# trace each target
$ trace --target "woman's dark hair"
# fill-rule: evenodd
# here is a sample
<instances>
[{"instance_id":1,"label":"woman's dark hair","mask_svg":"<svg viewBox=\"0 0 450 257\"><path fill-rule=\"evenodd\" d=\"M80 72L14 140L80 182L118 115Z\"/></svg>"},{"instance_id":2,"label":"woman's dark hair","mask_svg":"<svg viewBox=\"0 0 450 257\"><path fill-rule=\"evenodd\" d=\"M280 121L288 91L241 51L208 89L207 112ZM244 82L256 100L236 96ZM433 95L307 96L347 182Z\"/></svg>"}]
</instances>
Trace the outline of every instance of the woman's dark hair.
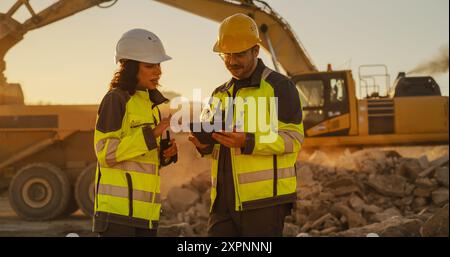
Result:
<instances>
[{"instance_id":1,"label":"woman's dark hair","mask_svg":"<svg viewBox=\"0 0 450 257\"><path fill-rule=\"evenodd\" d=\"M139 69L139 62L134 60L129 60L125 59L120 61L120 66L119 70L115 73L110 85L109 91L115 88L119 88L125 91L128 91L130 95L134 95L138 81L137 77Z\"/></svg>"}]
</instances>

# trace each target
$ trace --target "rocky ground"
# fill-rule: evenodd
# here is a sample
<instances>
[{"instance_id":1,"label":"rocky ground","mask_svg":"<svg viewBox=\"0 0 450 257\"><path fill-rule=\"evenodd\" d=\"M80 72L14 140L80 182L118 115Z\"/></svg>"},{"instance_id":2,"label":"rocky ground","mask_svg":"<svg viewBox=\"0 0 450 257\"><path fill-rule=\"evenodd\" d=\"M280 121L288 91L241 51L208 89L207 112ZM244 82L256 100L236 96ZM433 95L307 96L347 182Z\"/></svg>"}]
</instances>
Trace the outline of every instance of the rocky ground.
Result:
<instances>
[{"instance_id":1,"label":"rocky ground","mask_svg":"<svg viewBox=\"0 0 450 257\"><path fill-rule=\"evenodd\" d=\"M348 150L335 153L316 151L309 155L304 153L298 169L298 200L291 215L286 218L284 236L327 236L364 237L368 235L375 236L449 236L448 215L449 189L448 146L435 147L368 149L352 152ZM183 172L166 173L165 181L171 179L170 188L166 182L163 194L163 211L158 236L206 236L210 195L210 172L204 163L193 165L183 161ZM9 206L6 187L0 185L0 236L65 236L69 233L76 233L82 236L96 236L91 230L91 220L77 211L69 217L58 220L45 222L29 222L20 220Z\"/></svg>"},{"instance_id":2,"label":"rocky ground","mask_svg":"<svg viewBox=\"0 0 450 257\"><path fill-rule=\"evenodd\" d=\"M448 236L449 171L448 166L448 146L428 149L424 155L424 149L405 153L405 149L369 149L353 152L346 150L342 153L333 155L318 151L303 157L298 172L298 200L292 214L286 218L284 236L291 236L377 236ZM208 215L210 178L209 171L205 171L180 187L174 187L168 193L163 203L160 236L206 236L206 231Z\"/></svg>"}]
</instances>

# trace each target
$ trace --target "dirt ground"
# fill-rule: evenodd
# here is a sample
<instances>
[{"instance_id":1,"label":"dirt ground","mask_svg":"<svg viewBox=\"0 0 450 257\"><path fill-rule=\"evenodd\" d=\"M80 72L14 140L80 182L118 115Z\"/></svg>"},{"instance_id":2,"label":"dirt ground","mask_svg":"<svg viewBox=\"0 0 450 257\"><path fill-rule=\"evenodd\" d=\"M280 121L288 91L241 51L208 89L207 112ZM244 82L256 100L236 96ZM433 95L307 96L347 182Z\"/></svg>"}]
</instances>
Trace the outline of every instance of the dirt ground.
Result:
<instances>
[{"instance_id":1,"label":"dirt ground","mask_svg":"<svg viewBox=\"0 0 450 257\"><path fill-rule=\"evenodd\" d=\"M20 219L14 212L9 203L7 193L5 192L0 192L0 237L64 237L71 233L75 233L82 237L93 237L97 235L91 232L91 219L83 215L80 209L68 217L55 220L38 222L34 221L33 222Z\"/></svg>"}]
</instances>

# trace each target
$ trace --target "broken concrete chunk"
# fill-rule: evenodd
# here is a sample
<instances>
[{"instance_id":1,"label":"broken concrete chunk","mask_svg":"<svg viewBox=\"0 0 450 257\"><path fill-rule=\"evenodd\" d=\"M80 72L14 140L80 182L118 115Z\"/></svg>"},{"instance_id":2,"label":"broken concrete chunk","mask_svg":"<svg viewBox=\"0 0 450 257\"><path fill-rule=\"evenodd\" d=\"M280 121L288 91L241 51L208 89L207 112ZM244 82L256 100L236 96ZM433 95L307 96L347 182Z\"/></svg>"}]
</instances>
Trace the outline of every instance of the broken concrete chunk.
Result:
<instances>
[{"instance_id":1,"label":"broken concrete chunk","mask_svg":"<svg viewBox=\"0 0 450 257\"><path fill-rule=\"evenodd\" d=\"M417 178L415 182L415 185L418 187L425 189L434 189L438 187L438 184L436 180L428 178Z\"/></svg>"},{"instance_id":2,"label":"broken concrete chunk","mask_svg":"<svg viewBox=\"0 0 450 257\"><path fill-rule=\"evenodd\" d=\"M360 212L364 209L365 205L365 202L359 197L355 195L352 195L349 200L349 204L356 212Z\"/></svg>"},{"instance_id":3,"label":"broken concrete chunk","mask_svg":"<svg viewBox=\"0 0 450 257\"><path fill-rule=\"evenodd\" d=\"M180 237L178 236L190 237L194 236L194 233L191 227L188 223L181 223L179 224L174 224L167 226L158 226L158 233L157 231L158 236L163 237Z\"/></svg>"},{"instance_id":4,"label":"broken concrete chunk","mask_svg":"<svg viewBox=\"0 0 450 257\"><path fill-rule=\"evenodd\" d=\"M324 183L324 187L335 189L342 187L349 186L357 186L357 182L352 177L346 176L347 177L343 177L328 181L329 182Z\"/></svg>"},{"instance_id":5,"label":"broken concrete chunk","mask_svg":"<svg viewBox=\"0 0 450 257\"><path fill-rule=\"evenodd\" d=\"M449 186L449 167L440 167L442 168L437 168L435 172L435 178L438 182L439 184L448 188Z\"/></svg>"},{"instance_id":6,"label":"broken concrete chunk","mask_svg":"<svg viewBox=\"0 0 450 257\"><path fill-rule=\"evenodd\" d=\"M285 223L284 225L283 232L283 236L290 237L294 237L299 234L299 227L297 225L290 223Z\"/></svg>"},{"instance_id":7,"label":"broken concrete chunk","mask_svg":"<svg viewBox=\"0 0 450 257\"><path fill-rule=\"evenodd\" d=\"M424 156L421 156L418 160L421 168L424 169L428 168L430 164L428 159L426 155L422 155Z\"/></svg>"},{"instance_id":8,"label":"broken concrete chunk","mask_svg":"<svg viewBox=\"0 0 450 257\"><path fill-rule=\"evenodd\" d=\"M365 219L358 213L352 210L344 204L342 203L338 203L333 206L334 211L338 212L346 218L349 228L351 228L363 226L367 223Z\"/></svg>"},{"instance_id":9,"label":"broken concrete chunk","mask_svg":"<svg viewBox=\"0 0 450 257\"><path fill-rule=\"evenodd\" d=\"M298 180L299 186L312 185L316 184L315 183L313 176L313 172L309 165L302 165L298 170Z\"/></svg>"},{"instance_id":10,"label":"broken concrete chunk","mask_svg":"<svg viewBox=\"0 0 450 257\"><path fill-rule=\"evenodd\" d=\"M178 212L180 211L184 211L186 210L191 206L199 199L199 195L191 189L176 187L169 191L168 196L167 194L167 199L174 210Z\"/></svg>"},{"instance_id":11,"label":"broken concrete chunk","mask_svg":"<svg viewBox=\"0 0 450 257\"><path fill-rule=\"evenodd\" d=\"M401 158L399 161L399 165L397 169L397 174L404 177L410 181L414 181L417 177L419 173L423 171L423 169L420 164L419 160L410 158Z\"/></svg>"},{"instance_id":12,"label":"broken concrete chunk","mask_svg":"<svg viewBox=\"0 0 450 257\"><path fill-rule=\"evenodd\" d=\"M449 211L448 204L447 206L439 210L431 217L425 222L420 231L421 235L424 237L449 237Z\"/></svg>"},{"instance_id":13,"label":"broken concrete chunk","mask_svg":"<svg viewBox=\"0 0 450 257\"><path fill-rule=\"evenodd\" d=\"M197 176L193 177L191 181L191 185L200 193L203 193L207 191L211 186L211 176L209 171L206 171Z\"/></svg>"},{"instance_id":14,"label":"broken concrete chunk","mask_svg":"<svg viewBox=\"0 0 450 257\"><path fill-rule=\"evenodd\" d=\"M442 205L449 202L449 192L448 188L440 188L437 190L432 192L432 197L433 203L437 205L437 206L441 206Z\"/></svg>"},{"instance_id":15,"label":"broken concrete chunk","mask_svg":"<svg viewBox=\"0 0 450 257\"><path fill-rule=\"evenodd\" d=\"M366 205L363 207L363 211L367 213L372 214L378 213L383 211L383 209L375 205Z\"/></svg>"},{"instance_id":16,"label":"broken concrete chunk","mask_svg":"<svg viewBox=\"0 0 450 257\"><path fill-rule=\"evenodd\" d=\"M334 195L338 197L340 196L349 195L353 193L357 193L361 194L359 187L355 185L350 185L352 186L346 186L340 187L334 190Z\"/></svg>"},{"instance_id":17,"label":"broken concrete chunk","mask_svg":"<svg viewBox=\"0 0 450 257\"><path fill-rule=\"evenodd\" d=\"M378 213L374 215L374 219L380 222L384 221L393 217L400 216L400 217L402 216L400 211L396 208L395 207L387 209L380 213Z\"/></svg>"},{"instance_id":18,"label":"broken concrete chunk","mask_svg":"<svg viewBox=\"0 0 450 257\"><path fill-rule=\"evenodd\" d=\"M421 172L418 176L421 177L425 177L427 176L437 168L446 164L449 162L449 156L447 155L445 156L443 156L435 160L430 163L430 167Z\"/></svg>"},{"instance_id":19,"label":"broken concrete chunk","mask_svg":"<svg viewBox=\"0 0 450 257\"><path fill-rule=\"evenodd\" d=\"M422 188L418 187L420 188L416 188L413 193L415 196L420 197L426 198L431 196L432 189L426 189Z\"/></svg>"},{"instance_id":20,"label":"broken concrete chunk","mask_svg":"<svg viewBox=\"0 0 450 257\"><path fill-rule=\"evenodd\" d=\"M406 184L406 180L402 177L398 175L393 175L383 176L377 175L379 176L370 177L367 183L370 186L374 189L379 193L386 196L400 197L404 196L405 188Z\"/></svg>"},{"instance_id":21,"label":"broken concrete chunk","mask_svg":"<svg viewBox=\"0 0 450 257\"><path fill-rule=\"evenodd\" d=\"M416 237L420 236L420 229L423 222L417 219L407 219L402 217L396 216L379 223L375 223L362 227L350 229L342 232L336 233L336 236L355 237L364 237L370 233L375 233L382 237Z\"/></svg>"},{"instance_id":22,"label":"broken concrete chunk","mask_svg":"<svg viewBox=\"0 0 450 257\"><path fill-rule=\"evenodd\" d=\"M311 228L314 229L318 228L321 225L328 219L331 219L332 218L332 214L328 213L326 214L315 221L311 224Z\"/></svg>"}]
</instances>

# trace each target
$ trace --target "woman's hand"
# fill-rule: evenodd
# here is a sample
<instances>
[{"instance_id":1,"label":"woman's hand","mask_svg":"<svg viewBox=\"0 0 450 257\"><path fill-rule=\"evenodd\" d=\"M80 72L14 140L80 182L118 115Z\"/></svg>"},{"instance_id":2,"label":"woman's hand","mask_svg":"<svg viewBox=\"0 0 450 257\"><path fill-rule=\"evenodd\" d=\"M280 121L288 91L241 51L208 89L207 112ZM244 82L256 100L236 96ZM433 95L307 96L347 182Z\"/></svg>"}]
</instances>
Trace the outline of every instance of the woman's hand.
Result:
<instances>
[{"instance_id":1,"label":"woman's hand","mask_svg":"<svg viewBox=\"0 0 450 257\"><path fill-rule=\"evenodd\" d=\"M176 155L178 151L177 150L177 146L175 142L175 139L171 139L170 144L171 144L170 147L163 151L163 154L164 158L168 159Z\"/></svg>"},{"instance_id":2,"label":"woman's hand","mask_svg":"<svg viewBox=\"0 0 450 257\"><path fill-rule=\"evenodd\" d=\"M169 128L170 124L170 116L169 118L165 118L161 120L159 124L152 130L153 135L155 138L160 137L165 130Z\"/></svg>"}]
</instances>

